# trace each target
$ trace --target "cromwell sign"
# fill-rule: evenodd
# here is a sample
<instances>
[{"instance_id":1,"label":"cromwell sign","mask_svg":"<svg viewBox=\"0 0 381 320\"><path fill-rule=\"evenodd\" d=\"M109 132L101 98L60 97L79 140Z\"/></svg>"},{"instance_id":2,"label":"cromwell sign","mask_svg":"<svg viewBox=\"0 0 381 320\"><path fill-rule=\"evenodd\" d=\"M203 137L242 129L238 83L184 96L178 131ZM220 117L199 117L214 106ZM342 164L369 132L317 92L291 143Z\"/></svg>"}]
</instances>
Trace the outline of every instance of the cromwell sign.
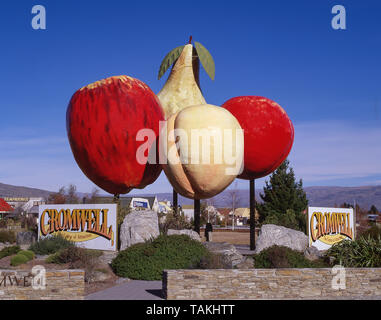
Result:
<instances>
[{"instance_id":1,"label":"cromwell sign","mask_svg":"<svg viewBox=\"0 0 381 320\"><path fill-rule=\"evenodd\" d=\"M61 235L65 238L78 244L78 246L91 249L110 250L116 251L117 209L117 204L62 204L58 205L39 205L39 238L43 238L52 235Z\"/></svg>"},{"instance_id":2,"label":"cromwell sign","mask_svg":"<svg viewBox=\"0 0 381 320\"><path fill-rule=\"evenodd\" d=\"M346 239L349 240L354 240L354 218L353 209L333 208L309 207L308 212L309 245L315 247L320 250L327 250L334 244Z\"/></svg>"}]
</instances>

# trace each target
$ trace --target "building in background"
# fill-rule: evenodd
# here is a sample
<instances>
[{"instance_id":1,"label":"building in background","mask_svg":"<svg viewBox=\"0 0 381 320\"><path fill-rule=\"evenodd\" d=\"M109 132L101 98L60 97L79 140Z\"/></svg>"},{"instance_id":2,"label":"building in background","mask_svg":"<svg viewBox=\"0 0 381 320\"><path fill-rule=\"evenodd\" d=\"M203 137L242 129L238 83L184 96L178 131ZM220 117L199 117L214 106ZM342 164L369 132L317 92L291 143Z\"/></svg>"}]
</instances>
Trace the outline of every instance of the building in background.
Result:
<instances>
[{"instance_id":1,"label":"building in background","mask_svg":"<svg viewBox=\"0 0 381 320\"><path fill-rule=\"evenodd\" d=\"M158 213L160 208L158 200L156 196L150 197L141 197L135 196L137 197L120 197L119 201L121 206L124 207L130 208L136 210L143 209L147 209L152 210ZM112 197L97 197L96 199L98 203L112 203L114 198Z\"/></svg>"},{"instance_id":2,"label":"building in background","mask_svg":"<svg viewBox=\"0 0 381 320\"><path fill-rule=\"evenodd\" d=\"M7 217L11 218L15 218L19 215L27 217L31 215L35 217L36 219L38 216L38 211L39 205L42 205L46 203L44 198L40 197L35 197L31 198L27 197L4 197L4 200L13 208L12 213L8 214Z\"/></svg>"},{"instance_id":3,"label":"building in background","mask_svg":"<svg viewBox=\"0 0 381 320\"><path fill-rule=\"evenodd\" d=\"M6 216L14 211L14 208L2 198L0 198L0 219L2 219L6 217Z\"/></svg>"},{"instance_id":4,"label":"building in background","mask_svg":"<svg viewBox=\"0 0 381 320\"><path fill-rule=\"evenodd\" d=\"M158 213L161 213L166 214L172 211L172 203L170 201L166 200L164 201L159 201L159 208Z\"/></svg>"},{"instance_id":5,"label":"building in background","mask_svg":"<svg viewBox=\"0 0 381 320\"><path fill-rule=\"evenodd\" d=\"M188 221L192 221L190 220L194 219L194 205L182 205L181 207L184 214L184 216Z\"/></svg>"}]
</instances>

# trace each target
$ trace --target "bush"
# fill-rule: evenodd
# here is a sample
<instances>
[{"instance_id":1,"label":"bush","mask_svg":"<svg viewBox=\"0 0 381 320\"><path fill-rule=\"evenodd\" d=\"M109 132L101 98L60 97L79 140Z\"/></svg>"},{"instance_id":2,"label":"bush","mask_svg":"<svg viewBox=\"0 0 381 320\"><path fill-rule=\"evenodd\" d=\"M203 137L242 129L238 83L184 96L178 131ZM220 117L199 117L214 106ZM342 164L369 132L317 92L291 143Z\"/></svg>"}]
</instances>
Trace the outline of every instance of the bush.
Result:
<instances>
[{"instance_id":1,"label":"bush","mask_svg":"<svg viewBox=\"0 0 381 320\"><path fill-rule=\"evenodd\" d=\"M1 230L0 233L0 242L4 243L8 242L9 243L15 243L16 241L16 237L15 233L11 231Z\"/></svg>"},{"instance_id":2,"label":"bush","mask_svg":"<svg viewBox=\"0 0 381 320\"><path fill-rule=\"evenodd\" d=\"M97 259L97 258L103 254L100 250L91 250L73 246L65 248L49 256L45 261L47 263L65 264L68 263L70 269L75 269L79 268L85 270L85 281L90 282L93 280Z\"/></svg>"},{"instance_id":3,"label":"bush","mask_svg":"<svg viewBox=\"0 0 381 320\"><path fill-rule=\"evenodd\" d=\"M29 250L21 250L23 251L19 251L18 254L20 254L24 255L30 260L34 259L35 255L33 251Z\"/></svg>"},{"instance_id":4,"label":"bush","mask_svg":"<svg viewBox=\"0 0 381 320\"><path fill-rule=\"evenodd\" d=\"M312 262L305 258L304 254L300 252L291 249L287 247L275 245L261 251L260 253L253 256L255 263L255 268L305 268L322 267L327 266L321 261Z\"/></svg>"},{"instance_id":5,"label":"bush","mask_svg":"<svg viewBox=\"0 0 381 320\"><path fill-rule=\"evenodd\" d=\"M201 269L231 269L231 265L230 267L225 261L222 254L218 254L212 253L211 252L201 258L199 263L197 267Z\"/></svg>"},{"instance_id":6,"label":"bush","mask_svg":"<svg viewBox=\"0 0 381 320\"><path fill-rule=\"evenodd\" d=\"M25 263L29 261L28 257L22 254L17 254L11 258L11 263L9 263L13 266L17 266Z\"/></svg>"},{"instance_id":7,"label":"bush","mask_svg":"<svg viewBox=\"0 0 381 320\"><path fill-rule=\"evenodd\" d=\"M183 269L196 267L200 262L201 258L208 254L208 250L199 242L186 235L161 235L154 240L134 245L120 252L116 258L112 262L111 267L118 276L142 280L162 280L162 273L164 269Z\"/></svg>"},{"instance_id":8,"label":"bush","mask_svg":"<svg viewBox=\"0 0 381 320\"><path fill-rule=\"evenodd\" d=\"M20 250L21 250L19 246L8 246L10 247L3 248L0 252L0 259L4 258L5 257L17 254Z\"/></svg>"},{"instance_id":9,"label":"bush","mask_svg":"<svg viewBox=\"0 0 381 320\"><path fill-rule=\"evenodd\" d=\"M353 241L348 240L344 240L339 243L335 244L328 250L327 255L335 258L335 262L339 263L345 267L381 267L381 236L375 239L368 235L367 239L363 236L357 240Z\"/></svg>"},{"instance_id":10,"label":"bush","mask_svg":"<svg viewBox=\"0 0 381 320\"><path fill-rule=\"evenodd\" d=\"M55 235L57 236L50 236L40 240L29 247L29 251L30 250L37 254L43 255L47 255L52 254L59 251L61 249L62 249L75 246L73 242L70 241L59 235Z\"/></svg>"},{"instance_id":11,"label":"bush","mask_svg":"<svg viewBox=\"0 0 381 320\"><path fill-rule=\"evenodd\" d=\"M160 229L160 233L165 234L166 234L169 229L181 230L184 229L190 229L192 228L192 224L187 220L182 212L177 212L171 211L164 216L160 218L159 229Z\"/></svg>"},{"instance_id":12,"label":"bush","mask_svg":"<svg viewBox=\"0 0 381 320\"><path fill-rule=\"evenodd\" d=\"M370 237L371 238L377 240L380 236L381 238L381 228L376 225L372 226L372 227L365 231L360 234L360 237L366 238L366 239Z\"/></svg>"}]
</instances>

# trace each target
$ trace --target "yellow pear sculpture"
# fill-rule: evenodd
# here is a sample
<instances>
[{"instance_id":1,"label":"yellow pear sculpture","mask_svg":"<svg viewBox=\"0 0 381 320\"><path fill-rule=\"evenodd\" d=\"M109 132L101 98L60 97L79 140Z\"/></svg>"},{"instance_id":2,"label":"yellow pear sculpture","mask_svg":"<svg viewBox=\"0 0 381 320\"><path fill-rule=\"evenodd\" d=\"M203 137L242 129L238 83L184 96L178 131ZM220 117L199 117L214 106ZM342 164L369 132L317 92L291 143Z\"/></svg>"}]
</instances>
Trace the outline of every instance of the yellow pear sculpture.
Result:
<instances>
[{"instance_id":1,"label":"yellow pear sculpture","mask_svg":"<svg viewBox=\"0 0 381 320\"><path fill-rule=\"evenodd\" d=\"M191 43L184 46L184 47L180 55L175 63L167 80L164 86L157 95L161 103L165 115L165 119L167 119L172 115L186 107L193 105L207 104L201 92L199 85L199 60Z\"/></svg>"},{"instance_id":2,"label":"yellow pear sculpture","mask_svg":"<svg viewBox=\"0 0 381 320\"><path fill-rule=\"evenodd\" d=\"M225 109L206 103L199 86L199 64L200 60L208 75L213 81L215 72L214 61L207 49L196 41L194 48L191 43L192 37L187 45L178 47L169 52L162 62L159 72L159 79L173 63L173 68L163 88L157 95L165 115L166 125L160 132L159 148L161 156L160 162L168 179L176 192L186 197L198 200L212 197L224 190L236 177L242 171L243 157L243 135L241 127L235 117ZM231 140L226 134L231 133Z\"/></svg>"}]
</instances>

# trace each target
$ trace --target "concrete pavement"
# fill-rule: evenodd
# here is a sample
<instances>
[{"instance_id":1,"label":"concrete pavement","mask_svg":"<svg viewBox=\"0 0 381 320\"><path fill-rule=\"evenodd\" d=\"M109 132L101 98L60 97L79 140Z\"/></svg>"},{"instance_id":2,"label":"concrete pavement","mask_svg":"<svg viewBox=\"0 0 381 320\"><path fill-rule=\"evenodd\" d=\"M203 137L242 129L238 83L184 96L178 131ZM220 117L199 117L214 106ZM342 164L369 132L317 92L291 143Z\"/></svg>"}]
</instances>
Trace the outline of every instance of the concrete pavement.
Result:
<instances>
[{"instance_id":1,"label":"concrete pavement","mask_svg":"<svg viewBox=\"0 0 381 320\"><path fill-rule=\"evenodd\" d=\"M85 300L163 300L162 293L162 281L154 281L132 280L128 281L128 282L100 291L91 294L85 297Z\"/></svg>"}]
</instances>

